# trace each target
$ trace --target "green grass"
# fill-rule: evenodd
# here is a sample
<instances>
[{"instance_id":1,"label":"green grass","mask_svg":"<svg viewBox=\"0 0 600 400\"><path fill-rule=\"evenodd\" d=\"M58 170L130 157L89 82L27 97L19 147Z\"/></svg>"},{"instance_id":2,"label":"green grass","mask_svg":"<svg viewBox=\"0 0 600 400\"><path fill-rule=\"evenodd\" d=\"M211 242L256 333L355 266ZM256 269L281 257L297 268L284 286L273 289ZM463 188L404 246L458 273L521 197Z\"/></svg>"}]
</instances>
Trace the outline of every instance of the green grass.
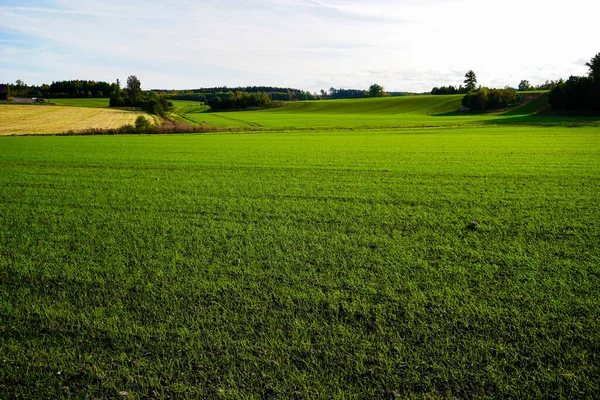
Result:
<instances>
[{"instance_id":1,"label":"green grass","mask_svg":"<svg viewBox=\"0 0 600 400\"><path fill-rule=\"evenodd\" d=\"M196 101L182 100L167 100L172 103L173 103L174 107L182 109L186 111L188 111L187 109L191 108L196 109L203 109L208 107L209 106L205 106L203 102Z\"/></svg>"},{"instance_id":2,"label":"green grass","mask_svg":"<svg viewBox=\"0 0 600 400\"><path fill-rule=\"evenodd\" d=\"M592 398L600 391L600 305L597 298L600 285L600 210L597 201L600 190L600 138L596 127L481 127L456 129L414 129L172 136L0 137L0 390L5 398L116 398L121 390L136 398L439 398ZM466 225L475 219L481 228L472 232Z\"/></svg>"},{"instance_id":3,"label":"green grass","mask_svg":"<svg viewBox=\"0 0 600 400\"><path fill-rule=\"evenodd\" d=\"M208 111L210 107L205 105L203 102L192 101L182 100L168 100L173 104L174 108L172 111L171 115L177 120L184 123L195 126L202 125L197 120L189 117L189 114L195 114L204 112Z\"/></svg>"},{"instance_id":4,"label":"green grass","mask_svg":"<svg viewBox=\"0 0 600 400\"><path fill-rule=\"evenodd\" d=\"M100 108L109 108L109 98L57 98L53 98L48 101L53 104L65 106L83 107Z\"/></svg>"},{"instance_id":5,"label":"green grass","mask_svg":"<svg viewBox=\"0 0 600 400\"><path fill-rule=\"evenodd\" d=\"M438 96L424 95L420 96L390 97L384 98L291 102L285 107L255 111L209 112L209 107L202 102L173 100L174 108L172 115L176 120L192 125L207 125L219 128L247 128L255 130L282 130L309 129L313 130L334 129L376 129L400 127L442 127L475 126L490 124L502 124L515 125L524 124L537 125L541 124L558 125L600 125L600 118L560 117L538 117L530 115L547 105L547 94L530 103L511 111L481 114L476 113L470 114L457 112L461 106L462 95ZM108 107L108 99L52 99L53 104L83 107Z\"/></svg>"},{"instance_id":6,"label":"green grass","mask_svg":"<svg viewBox=\"0 0 600 400\"><path fill-rule=\"evenodd\" d=\"M504 116L513 116L517 115L521 116L525 115L526 116L533 114L539 110L544 108L544 107L548 106L548 96L549 95L545 94L540 96L532 101L522 106L501 114ZM523 92L521 93L528 94L528 92ZM538 93L530 93L535 95Z\"/></svg>"},{"instance_id":7,"label":"green grass","mask_svg":"<svg viewBox=\"0 0 600 400\"><path fill-rule=\"evenodd\" d=\"M199 122L221 127L228 126L244 126L274 128L307 128L314 129L335 127L340 128L380 127L406 125L434 125L448 124L448 119L440 118L435 116L458 110L462 96L411 96L402 97L367 99L335 100L291 102L285 107L257 111L201 113L191 113L187 116ZM452 116L452 124L463 124L472 120L471 116Z\"/></svg>"},{"instance_id":8,"label":"green grass","mask_svg":"<svg viewBox=\"0 0 600 400\"><path fill-rule=\"evenodd\" d=\"M386 98L289 102L285 107L255 111L209 112L205 110L193 110L180 114L186 123L210 125L217 127L249 127L257 130L272 129L374 129L397 127L441 127L474 126L490 124L548 124L552 125L569 124L599 125L600 118L536 117L531 114L547 105L547 96L543 96L528 104L510 111L490 113L460 113L462 95L439 96L424 95L420 96L390 97Z\"/></svg>"}]
</instances>

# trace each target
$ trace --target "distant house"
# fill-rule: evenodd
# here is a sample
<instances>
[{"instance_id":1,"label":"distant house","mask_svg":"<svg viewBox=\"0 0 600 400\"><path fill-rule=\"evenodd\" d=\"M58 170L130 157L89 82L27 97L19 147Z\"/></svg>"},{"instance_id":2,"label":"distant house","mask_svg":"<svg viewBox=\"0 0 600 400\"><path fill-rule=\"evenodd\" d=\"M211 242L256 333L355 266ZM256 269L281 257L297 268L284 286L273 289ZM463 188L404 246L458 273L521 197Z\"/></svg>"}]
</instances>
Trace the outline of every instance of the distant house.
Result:
<instances>
[{"instance_id":1,"label":"distant house","mask_svg":"<svg viewBox=\"0 0 600 400\"><path fill-rule=\"evenodd\" d=\"M0 101L4 101L8 100L8 85L0 84Z\"/></svg>"}]
</instances>

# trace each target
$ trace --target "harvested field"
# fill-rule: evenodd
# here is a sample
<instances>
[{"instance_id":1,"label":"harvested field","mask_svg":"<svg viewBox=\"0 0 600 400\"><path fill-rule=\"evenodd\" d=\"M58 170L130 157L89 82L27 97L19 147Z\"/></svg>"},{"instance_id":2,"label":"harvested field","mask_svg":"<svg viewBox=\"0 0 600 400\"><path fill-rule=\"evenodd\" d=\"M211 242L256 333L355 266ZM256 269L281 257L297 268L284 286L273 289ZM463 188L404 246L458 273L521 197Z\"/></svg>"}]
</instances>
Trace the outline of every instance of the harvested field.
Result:
<instances>
[{"instance_id":1,"label":"harvested field","mask_svg":"<svg viewBox=\"0 0 600 400\"><path fill-rule=\"evenodd\" d=\"M0 135L47 134L62 133L70 131L79 131L92 128L117 128L126 124L133 124L139 115L143 115L155 122L154 117L142 112L134 112L118 110L94 108L52 106L19 105L2 105L0 109Z\"/></svg>"}]
</instances>

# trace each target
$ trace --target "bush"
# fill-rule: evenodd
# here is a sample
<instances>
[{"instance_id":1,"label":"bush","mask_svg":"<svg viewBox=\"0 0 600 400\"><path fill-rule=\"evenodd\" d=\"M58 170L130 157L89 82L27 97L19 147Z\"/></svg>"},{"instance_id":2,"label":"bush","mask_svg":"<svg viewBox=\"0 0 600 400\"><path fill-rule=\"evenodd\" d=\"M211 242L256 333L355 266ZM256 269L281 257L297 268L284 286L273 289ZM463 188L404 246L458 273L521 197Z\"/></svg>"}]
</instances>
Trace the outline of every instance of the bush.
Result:
<instances>
[{"instance_id":1,"label":"bush","mask_svg":"<svg viewBox=\"0 0 600 400\"><path fill-rule=\"evenodd\" d=\"M135 130L139 132L144 131L149 129L151 125L150 121L145 117L141 115L139 116L138 116L135 122Z\"/></svg>"},{"instance_id":2,"label":"bush","mask_svg":"<svg viewBox=\"0 0 600 400\"><path fill-rule=\"evenodd\" d=\"M109 103L109 107L121 107L125 106L125 103L122 97L120 96L111 96L110 99Z\"/></svg>"}]
</instances>

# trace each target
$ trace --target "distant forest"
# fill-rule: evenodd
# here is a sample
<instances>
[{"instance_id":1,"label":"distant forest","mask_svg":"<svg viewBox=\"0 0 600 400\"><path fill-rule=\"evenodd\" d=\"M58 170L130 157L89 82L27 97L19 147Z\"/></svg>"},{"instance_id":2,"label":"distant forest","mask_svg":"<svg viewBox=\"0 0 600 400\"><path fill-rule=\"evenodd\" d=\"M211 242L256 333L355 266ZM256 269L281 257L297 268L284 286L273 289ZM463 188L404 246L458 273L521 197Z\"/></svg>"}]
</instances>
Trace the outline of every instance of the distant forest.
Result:
<instances>
[{"instance_id":1,"label":"distant forest","mask_svg":"<svg viewBox=\"0 0 600 400\"><path fill-rule=\"evenodd\" d=\"M49 85L45 84L38 86L32 85L31 87L20 80L18 80L13 84L8 84L9 88L9 92L12 97L27 97L50 98L108 98L110 94L111 84L102 81L82 80L58 81Z\"/></svg>"},{"instance_id":2,"label":"distant forest","mask_svg":"<svg viewBox=\"0 0 600 400\"><path fill-rule=\"evenodd\" d=\"M13 84L8 84L11 97L69 98L109 98L113 89L110 83L101 81L85 80L58 81L38 86L25 84L22 80L18 80ZM299 100L314 100L319 99L318 95L298 89L258 86L232 88L225 87L205 88L186 90L153 90L149 91L173 100L190 100L207 102L216 96L226 97L237 92L252 93L267 93L272 100L290 101Z\"/></svg>"},{"instance_id":3,"label":"distant forest","mask_svg":"<svg viewBox=\"0 0 600 400\"><path fill-rule=\"evenodd\" d=\"M303 91L298 89L261 86L254 86L250 87L234 87L236 88L222 87L204 88L185 90L152 90L152 91L171 100L183 100L209 102L215 98L228 99L234 97L236 93L257 94L267 94L271 100L282 101L309 100L316 100L320 98L317 94L312 94L308 91Z\"/></svg>"},{"instance_id":4,"label":"distant forest","mask_svg":"<svg viewBox=\"0 0 600 400\"><path fill-rule=\"evenodd\" d=\"M400 96L415 95L418 93L402 92L387 92L380 86L374 83L368 90L354 89L337 89L332 87L327 91L321 89L321 99L344 99L361 98L372 97L395 96Z\"/></svg>"},{"instance_id":5,"label":"distant forest","mask_svg":"<svg viewBox=\"0 0 600 400\"><path fill-rule=\"evenodd\" d=\"M466 94L471 90L464 86L460 85L458 86L451 85L447 86L435 87L431 90L431 94L436 95L445 95L462 94ZM545 83L538 85L530 85L527 80L522 80L517 88L512 90L526 91L539 90L550 90L554 88L560 81L546 81Z\"/></svg>"},{"instance_id":6,"label":"distant forest","mask_svg":"<svg viewBox=\"0 0 600 400\"><path fill-rule=\"evenodd\" d=\"M209 103L216 98L220 98L224 105L231 104L230 100L238 100L242 97L249 99L265 98L265 93L271 101L289 101L335 99L346 99L372 97L371 90L334 88L313 93L299 89L265 86L233 87L219 87L192 89L188 90L169 90L155 89L149 91L170 100L179 100L198 101ZM50 84L34 85L29 85L18 79L14 84L8 84L10 96L15 97L60 98L110 98L115 85L104 81L82 80L57 81ZM413 95L416 93L400 92L384 92L385 96L396 96ZM249 104L257 105L265 101L248 101Z\"/></svg>"},{"instance_id":7,"label":"distant forest","mask_svg":"<svg viewBox=\"0 0 600 400\"><path fill-rule=\"evenodd\" d=\"M226 102L231 99L240 98L240 93L242 93L247 97L253 97L249 94L267 94L271 100L276 101L317 100L330 99L346 99L372 97L374 96L370 91L372 87L366 90L360 89L337 89L332 87L328 90L321 90L320 93L314 93L297 89L263 86L253 86L249 87L237 87L233 88L225 87L204 88L188 90L152 90L158 94L162 95L171 100L178 100L201 101L209 103L217 97ZM413 94L406 92L384 92L388 96L401 96Z\"/></svg>"}]
</instances>

